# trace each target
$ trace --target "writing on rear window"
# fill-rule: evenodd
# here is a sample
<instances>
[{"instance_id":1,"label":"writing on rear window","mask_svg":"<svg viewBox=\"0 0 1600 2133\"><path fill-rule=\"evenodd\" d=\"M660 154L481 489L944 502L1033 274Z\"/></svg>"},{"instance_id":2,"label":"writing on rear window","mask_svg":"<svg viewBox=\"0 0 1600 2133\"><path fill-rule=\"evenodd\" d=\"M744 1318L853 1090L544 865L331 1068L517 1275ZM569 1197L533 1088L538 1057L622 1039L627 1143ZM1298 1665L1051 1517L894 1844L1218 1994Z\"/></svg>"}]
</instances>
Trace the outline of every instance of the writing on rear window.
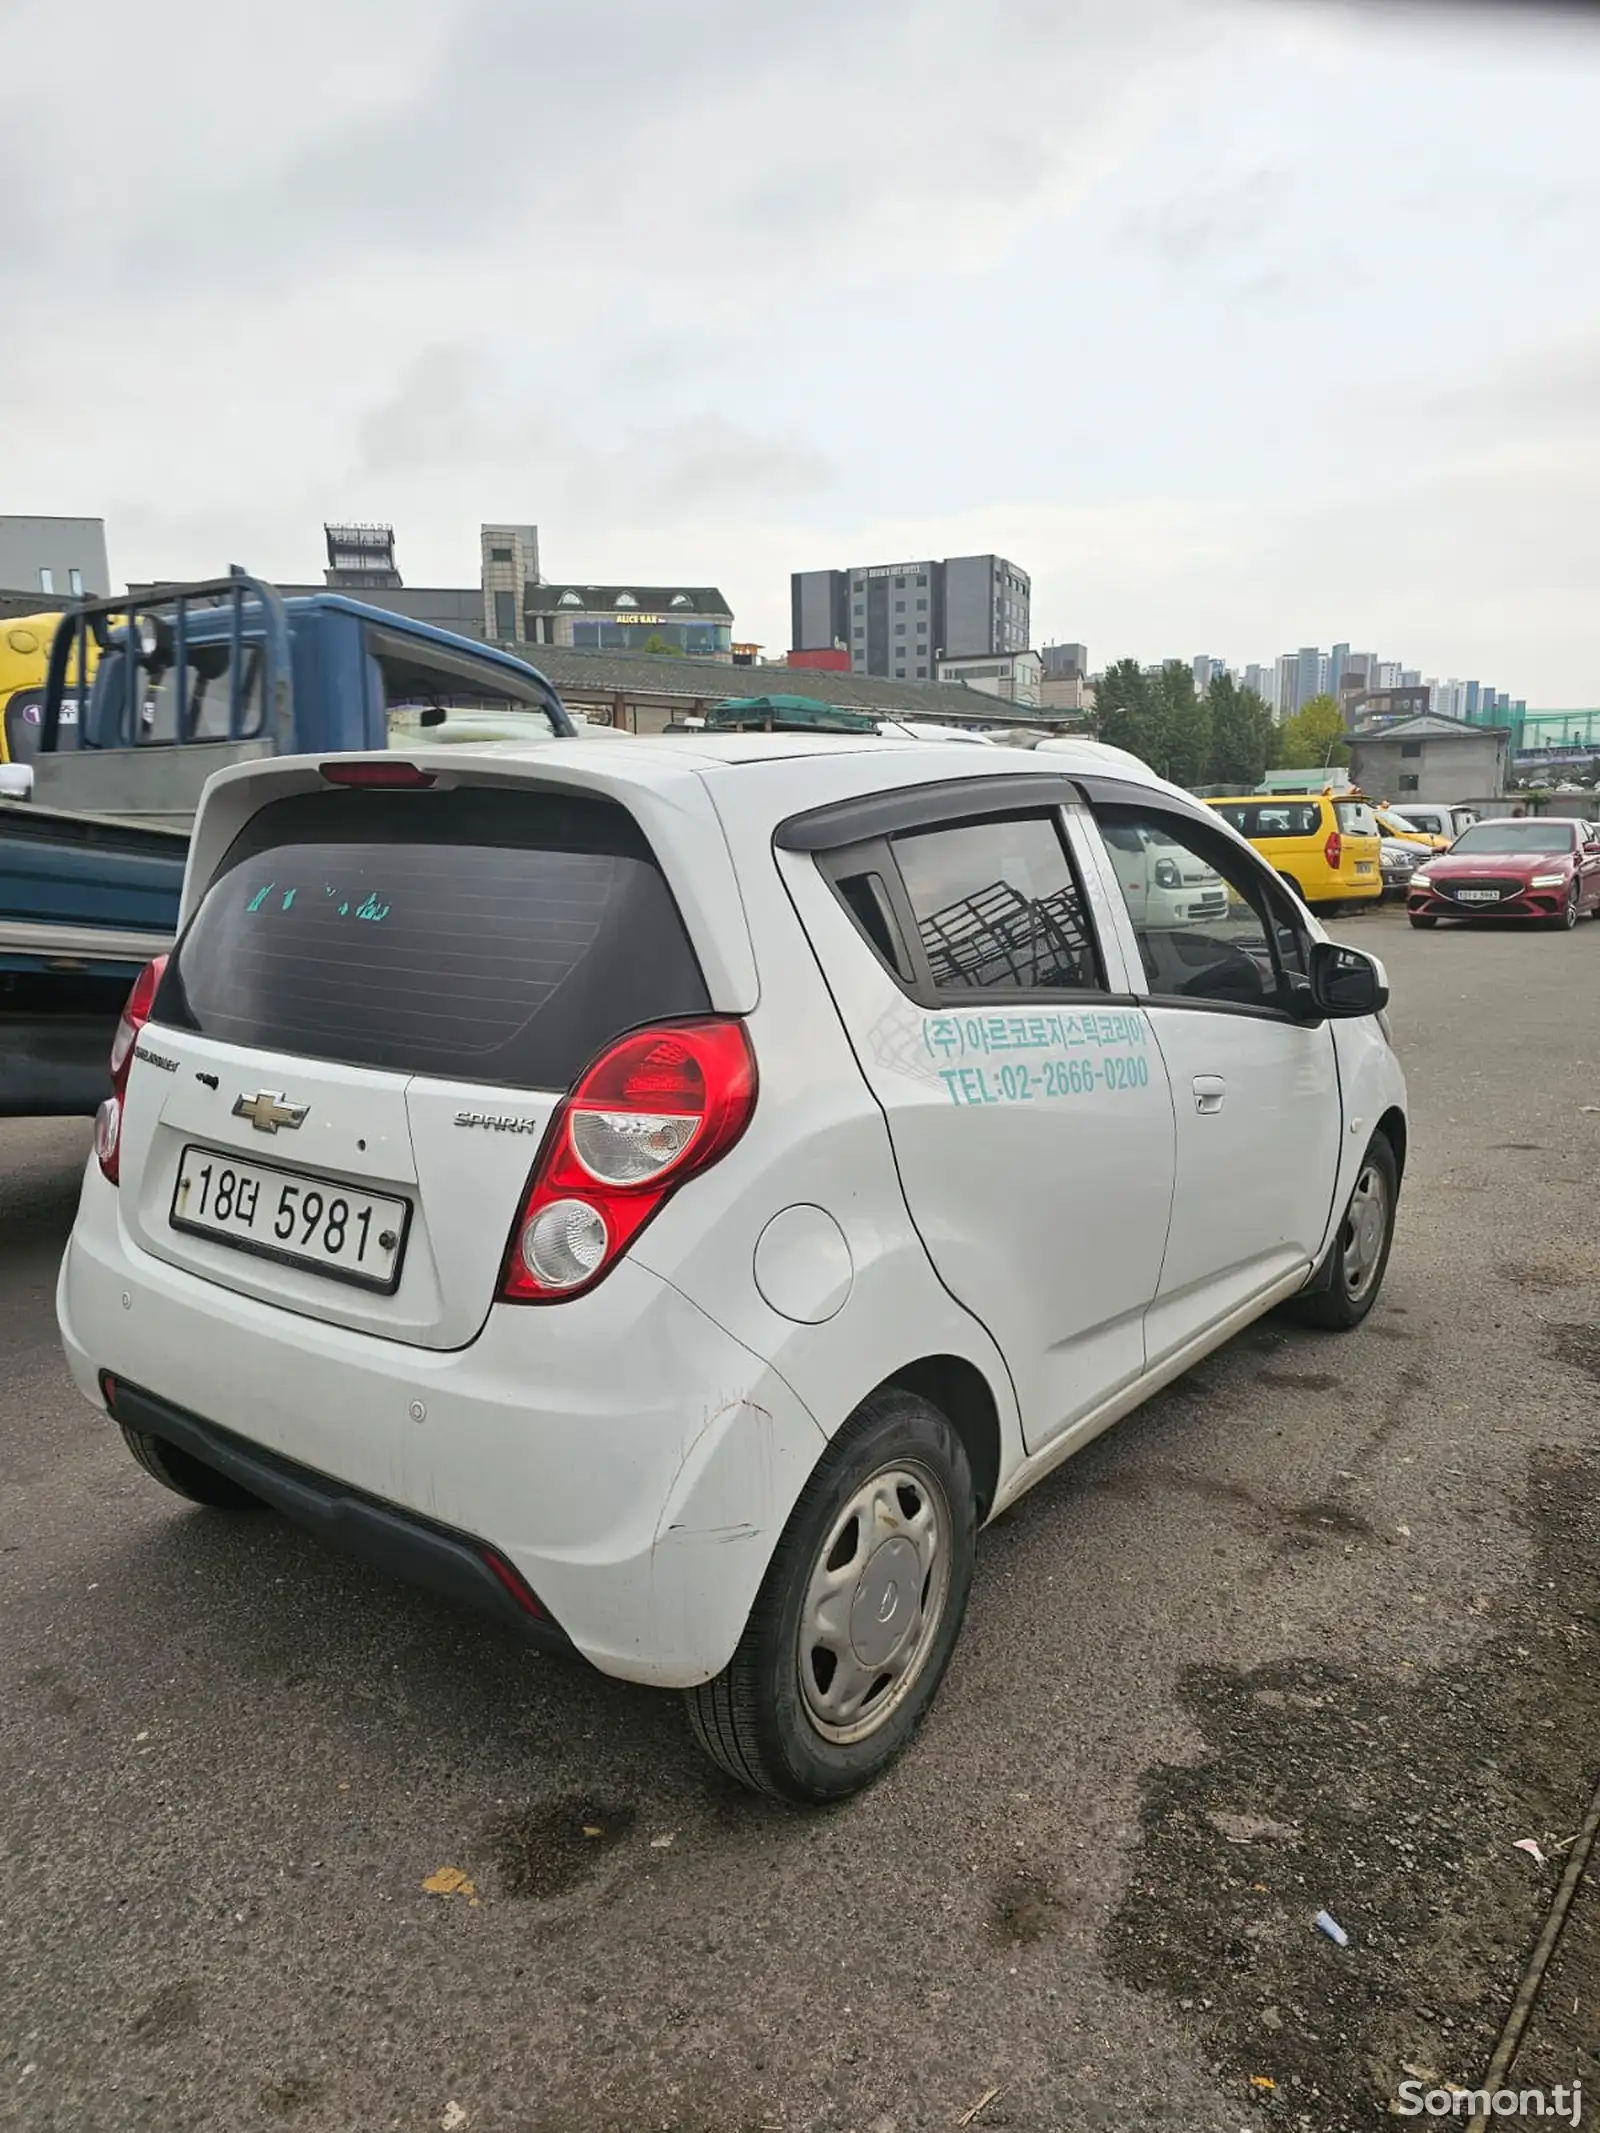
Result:
<instances>
[{"instance_id":1,"label":"writing on rear window","mask_svg":"<svg viewBox=\"0 0 1600 2133\"><path fill-rule=\"evenodd\" d=\"M340 918L352 915L359 920L379 922L387 918L392 907L389 902L380 902L375 893L370 891L358 900L333 886L324 884L322 893ZM291 886L279 892L278 882L272 881L257 889L245 906L247 913L253 915L264 910L290 912L294 907L299 888Z\"/></svg>"}]
</instances>

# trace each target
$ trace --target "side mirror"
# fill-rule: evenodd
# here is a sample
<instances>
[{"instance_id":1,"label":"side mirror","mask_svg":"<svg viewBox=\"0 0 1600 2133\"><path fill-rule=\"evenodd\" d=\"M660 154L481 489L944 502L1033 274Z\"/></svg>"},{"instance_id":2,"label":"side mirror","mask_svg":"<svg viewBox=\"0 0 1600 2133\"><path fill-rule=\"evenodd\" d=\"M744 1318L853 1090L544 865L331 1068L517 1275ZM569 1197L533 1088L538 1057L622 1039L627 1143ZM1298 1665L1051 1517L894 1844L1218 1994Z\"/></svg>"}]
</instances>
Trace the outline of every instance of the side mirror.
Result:
<instances>
[{"instance_id":1,"label":"side mirror","mask_svg":"<svg viewBox=\"0 0 1600 2133\"><path fill-rule=\"evenodd\" d=\"M1327 940L1312 943L1309 964L1309 987L1314 1010L1323 1018L1353 1018L1374 1015L1388 1004L1389 991L1383 966L1371 955Z\"/></svg>"}]
</instances>

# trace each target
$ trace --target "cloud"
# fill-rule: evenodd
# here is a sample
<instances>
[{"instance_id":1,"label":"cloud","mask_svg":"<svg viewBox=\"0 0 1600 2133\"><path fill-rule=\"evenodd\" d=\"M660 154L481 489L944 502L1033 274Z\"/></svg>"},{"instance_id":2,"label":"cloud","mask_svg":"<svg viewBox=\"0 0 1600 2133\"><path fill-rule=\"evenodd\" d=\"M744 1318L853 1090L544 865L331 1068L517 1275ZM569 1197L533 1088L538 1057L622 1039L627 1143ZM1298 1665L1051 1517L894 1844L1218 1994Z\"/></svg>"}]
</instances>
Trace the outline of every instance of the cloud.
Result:
<instances>
[{"instance_id":1,"label":"cloud","mask_svg":"<svg viewBox=\"0 0 1600 2133\"><path fill-rule=\"evenodd\" d=\"M1359 638L1431 670L1480 666L1520 692L1600 698L1582 588L1600 496L1592 452L1600 302L1588 261L1600 176L1600 41L1567 31L1276 0L686 0L275 0L272 16L190 0L78 0L73 33L95 57L66 94L17 99L8 113L6 216L0 230L0 399L13 508L105 512L117 570L150 578L240 561L295 580L315 571L323 516L392 518L412 582L470 582L481 518L537 519L551 570L722 584L749 634L782 643L791 568L896 553L1008 552L1034 575L1037 630L1152 657L1203 646L1249 660L1313 638ZM26 80L58 33L56 0L11 0L0 12L0 66Z\"/></svg>"}]
</instances>

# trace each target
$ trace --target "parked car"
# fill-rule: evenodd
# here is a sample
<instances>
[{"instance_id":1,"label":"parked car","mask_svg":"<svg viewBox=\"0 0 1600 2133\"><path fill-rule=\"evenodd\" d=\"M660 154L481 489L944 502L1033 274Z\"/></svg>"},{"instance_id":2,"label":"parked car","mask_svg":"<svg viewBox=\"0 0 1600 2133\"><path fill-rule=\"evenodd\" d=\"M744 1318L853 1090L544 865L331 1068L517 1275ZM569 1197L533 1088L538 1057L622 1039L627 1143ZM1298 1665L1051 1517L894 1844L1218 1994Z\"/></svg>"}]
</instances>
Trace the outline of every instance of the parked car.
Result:
<instances>
[{"instance_id":1,"label":"parked car","mask_svg":"<svg viewBox=\"0 0 1600 2133\"><path fill-rule=\"evenodd\" d=\"M1386 836L1381 840L1380 867L1385 897L1403 897L1417 868L1425 863L1429 856L1428 848L1412 840Z\"/></svg>"},{"instance_id":2,"label":"parked car","mask_svg":"<svg viewBox=\"0 0 1600 2133\"><path fill-rule=\"evenodd\" d=\"M1308 905L1333 905L1381 898L1383 891L1379 829L1369 802L1358 796L1327 793L1216 799L1208 804L1253 844Z\"/></svg>"},{"instance_id":3,"label":"parked car","mask_svg":"<svg viewBox=\"0 0 1600 2133\"><path fill-rule=\"evenodd\" d=\"M1434 833L1417 828L1392 809L1375 805L1373 811L1381 835L1387 839L1398 839L1418 846L1425 852L1431 850L1445 850L1453 840L1451 835Z\"/></svg>"},{"instance_id":4,"label":"parked car","mask_svg":"<svg viewBox=\"0 0 1600 2133\"><path fill-rule=\"evenodd\" d=\"M632 1681L685 1690L699 1741L734 1779L791 1802L848 1795L900 1751L931 1703L963 1622L979 1528L1108 1425L1276 1304L1336 1330L1359 1324L1383 1282L1406 1155L1405 1085L1384 1031L1382 966L1331 940L1250 847L1189 796L1099 749L1036 754L813 735L693 735L601 749L590 740L262 763L212 780L195 826L176 948L144 973L127 1007L57 1297L73 1377L157 1482L220 1513L272 1506L387 1569L484 1606L515 1631ZM1125 832L1185 875L1186 904L1122 887Z\"/></svg>"},{"instance_id":5,"label":"parked car","mask_svg":"<svg viewBox=\"0 0 1600 2133\"><path fill-rule=\"evenodd\" d=\"M1218 871L1165 834L1161 828L1149 823L1106 824L1101 831L1135 926L1185 926L1220 920L1226 916L1229 901L1228 886Z\"/></svg>"},{"instance_id":6,"label":"parked car","mask_svg":"<svg viewBox=\"0 0 1600 2133\"><path fill-rule=\"evenodd\" d=\"M1478 812L1472 807L1457 803L1434 803L1405 800L1391 805L1389 811L1416 829L1451 842L1479 819Z\"/></svg>"},{"instance_id":7,"label":"parked car","mask_svg":"<svg viewBox=\"0 0 1600 2133\"><path fill-rule=\"evenodd\" d=\"M1449 850L1413 873L1408 892L1408 916L1413 927L1431 930L1443 918L1462 920L1484 917L1523 919L1571 929L1582 915L1600 915L1600 840L1591 824L1561 819L1505 818L1478 822L1461 834Z\"/></svg>"}]
</instances>

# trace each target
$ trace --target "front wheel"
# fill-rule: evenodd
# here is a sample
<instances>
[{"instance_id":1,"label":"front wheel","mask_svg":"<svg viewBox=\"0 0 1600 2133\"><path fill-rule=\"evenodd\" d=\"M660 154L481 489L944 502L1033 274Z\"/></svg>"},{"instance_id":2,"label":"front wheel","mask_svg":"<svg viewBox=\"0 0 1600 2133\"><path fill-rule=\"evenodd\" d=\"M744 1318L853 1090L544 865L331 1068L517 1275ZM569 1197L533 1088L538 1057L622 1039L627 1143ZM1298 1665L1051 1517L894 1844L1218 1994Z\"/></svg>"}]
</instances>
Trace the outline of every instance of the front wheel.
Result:
<instances>
[{"instance_id":1,"label":"front wheel","mask_svg":"<svg viewBox=\"0 0 1600 2133\"><path fill-rule=\"evenodd\" d=\"M741 1784L793 1805L841 1800L874 1780L906 1746L936 1695L963 1621L975 1553L976 1507L968 1455L945 1414L919 1396L892 1388L865 1401L828 1449L790 1516L732 1661L713 1681L687 1692L692 1730L713 1761Z\"/></svg>"},{"instance_id":2,"label":"front wheel","mask_svg":"<svg viewBox=\"0 0 1600 2133\"><path fill-rule=\"evenodd\" d=\"M1379 1132L1369 1143L1350 1198L1323 1270L1327 1278L1319 1288L1295 1300L1294 1311L1304 1322L1328 1330L1353 1331L1370 1311L1383 1282L1393 1240L1398 1198L1398 1168L1389 1140Z\"/></svg>"},{"instance_id":3,"label":"front wheel","mask_svg":"<svg viewBox=\"0 0 1600 2133\"><path fill-rule=\"evenodd\" d=\"M1412 914L1408 913L1409 923L1415 930L1431 930L1437 926L1439 921L1436 916Z\"/></svg>"},{"instance_id":4,"label":"front wheel","mask_svg":"<svg viewBox=\"0 0 1600 2133\"><path fill-rule=\"evenodd\" d=\"M1550 922L1553 926L1565 930L1571 930L1576 927L1580 913L1580 902L1578 884L1574 881L1569 887L1562 912L1558 917Z\"/></svg>"}]
</instances>

